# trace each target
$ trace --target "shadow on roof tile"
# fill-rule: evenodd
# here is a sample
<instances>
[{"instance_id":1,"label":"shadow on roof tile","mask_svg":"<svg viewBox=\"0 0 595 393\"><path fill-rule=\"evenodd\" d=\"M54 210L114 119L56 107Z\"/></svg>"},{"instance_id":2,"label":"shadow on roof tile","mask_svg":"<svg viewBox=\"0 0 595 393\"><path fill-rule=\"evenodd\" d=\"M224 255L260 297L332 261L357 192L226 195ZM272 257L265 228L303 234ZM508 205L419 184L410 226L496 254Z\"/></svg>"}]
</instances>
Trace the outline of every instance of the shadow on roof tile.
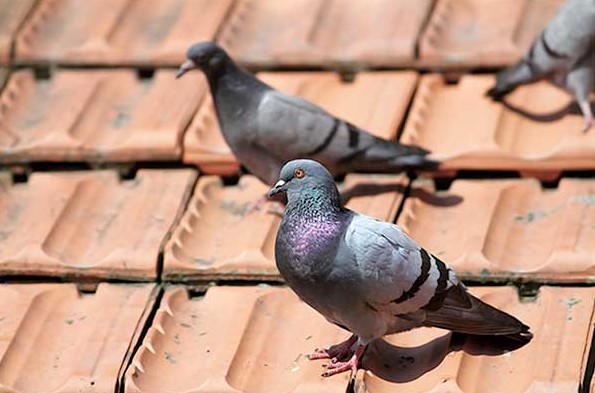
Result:
<instances>
[{"instance_id":1,"label":"shadow on roof tile","mask_svg":"<svg viewBox=\"0 0 595 393\"><path fill-rule=\"evenodd\" d=\"M451 170L505 170L555 172L566 170L586 170L595 168L595 133L583 133L583 121L579 112L563 115L571 102L571 97L559 89L544 82L521 87L506 98L510 104L530 113L523 115L485 97L485 92L494 84L493 75L465 75L456 85L446 84L440 74L422 76L401 140L402 143L418 144L435 153L443 162L440 169Z\"/></svg>"},{"instance_id":2,"label":"shadow on roof tile","mask_svg":"<svg viewBox=\"0 0 595 393\"><path fill-rule=\"evenodd\" d=\"M451 206L440 206L417 197L420 191L427 189L422 182L414 182L411 195L406 201L398 222L408 233L430 251L449 263L460 276L476 280L511 280L562 282L583 282L595 276L595 245L592 240L595 235L595 181L584 179L563 179L556 189L542 189L539 182L533 179L517 180L456 180L446 194L459 196L461 203Z\"/></svg>"},{"instance_id":3,"label":"shadow on roof tile","mask_svg":"<svg viewBox=\"0 0 595 393\"><path fill-rule=\"evenodd\" d=\"M274 243L280 219L278 215L268 212L269 204L265 205L264 210L242 217L242 213L247 206L266 192L269 188L252 176L242 176L237 186L224 186L219 178L209 176L200 178L192 198L185 213L164 249L164 279L179 281L190 281L198 279L269 279L280 280L274 261ZM347 207L392 222L400 205L407 182L406 176L369 176L352 174L347 176L342 188L353 197L348 203Z\"/></svg>"},{"instance_id":4,"label":"shadow on roof tile","mask_svg":"<svg viewBox=\"0 0 595 393\"><path fill-rule=\"evenodd\" d=\"M326 379L321 378L321 362L309 362L304 356L315 348L335 343L349 335L332 324L303 303L287 288L258 287L212 287L204 297L189 298L182 286L168 289L153 324L126 374L125 392L221 392L237 393L278 392L345 392L346 374ZM374 343L364 358L364 368L369 369L362 379L367 393L436 391L441 392L576 392L585 362L583 355L593 324L595 289L542 287L536 301L519 302L515 289L511 287L483 287L470 290L486 301L515 315L531 326L535 336L532 342L519 350L503 353L501 346L488 339L468 338L464 340L438 329L418 329L411 332L389 336Z\"/></svg>"}]
</instances>

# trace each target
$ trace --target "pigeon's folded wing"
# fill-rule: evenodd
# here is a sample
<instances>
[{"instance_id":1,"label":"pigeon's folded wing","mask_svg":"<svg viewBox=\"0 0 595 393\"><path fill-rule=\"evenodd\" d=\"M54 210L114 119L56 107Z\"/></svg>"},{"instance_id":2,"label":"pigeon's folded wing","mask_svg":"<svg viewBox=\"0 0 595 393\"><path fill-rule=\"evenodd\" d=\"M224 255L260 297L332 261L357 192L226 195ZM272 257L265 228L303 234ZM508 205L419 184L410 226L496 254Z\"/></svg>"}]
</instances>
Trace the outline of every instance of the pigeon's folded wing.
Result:
<instances>
[{"instance_id":1,"label":"pigeon's folded wing","mask_svg":"<svg viewBox=\"0 0 595 393\"><path fill-rule=\"evenodd\" d=\"M458 280L452 271L444 264L418 245L397 226L362 215L355 215L347 229L344 241L347 251L343 253L352 255L360 284L363 297L368 304L376 309L390 312L395 315L405 314L416 311L429 304L436 295L457 284ZM347 256L338 255L338 263Z\"/></svg>"},{"instance_id":2,"label":"pigeon's folded wing","mask_svg":"<svg viewBox=\"0 0 595 393\"><path fill-rule=\"evenodd\" d=\"M528 327L524 325L517 319L491 306L470 294L465 289L461 283L445 291L442 296L438 296L439 301L436 302L435 307L425 307L431 309L426 310L423 324L426 326L437 327L463 333L479 335L509 335L528 331Z\"/></svg>"},{"instance_id":3,"label":"pigeon's folded wing","mask_svg":"<svg viewBox=\"0 0 595 393\"><path fill-rule=\"evenodd\" d=\"M386 140L376 137L364 130L333 116L321 108L305 100L273 90L268 90L262 98L258 108L257 133L254 137L254 143L264 150L273 153L279 161L284 162L288 159L309 157L314 158L330 167L332 171L343 169L343 172L358 171L383 172L391 172L406 166L434 167L436 163L425 158L429 151L416 146L402 145L394 141Z\"/></svg>"},{"instance_id":4,"label":"pigeon's folded wing","mask_svg":"<svg viewBox=\"0 0 595 393\"><path fill-rule=\"evenodd\" d=\"M362 295L367 303L375 309L392 313L396 317L414 320L426 326L443 328L463 333L483 335L499 335L524 334L523 339L530 338L527 327L517 319L485 303L467 292L454 273L446 264L420 247L397 226L361 215L356 215L347 230L345 241L354 257L361 284Z\"/></svg>"},{"instance_id":5,"label":"pigeon's folded wing","mask_svg":"<svg viewBox=\"0 0 595 393\"><path fill-rule=\"evenodd\" d=\"M340 126L344 123L330 115L319 107L300 98L291 96L271 89L262 98L258 108L257 133L254 140L257 145L276 155L283 163L289 158L313 156L326 149L337 136Z\"/></svg>"}]
</instances>

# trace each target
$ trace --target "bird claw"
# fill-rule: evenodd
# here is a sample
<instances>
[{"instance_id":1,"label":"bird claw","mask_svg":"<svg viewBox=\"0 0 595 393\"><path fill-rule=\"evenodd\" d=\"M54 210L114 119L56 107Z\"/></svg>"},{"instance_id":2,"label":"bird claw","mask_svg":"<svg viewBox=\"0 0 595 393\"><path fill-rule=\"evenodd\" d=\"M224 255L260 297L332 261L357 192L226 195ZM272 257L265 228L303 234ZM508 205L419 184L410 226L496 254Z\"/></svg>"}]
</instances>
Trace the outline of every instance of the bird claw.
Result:
<instances>
[{"instance_id":1,"label":"bird claw","mask_svg":"<svg viewBox=\"0 0 595 393\"><path fill-rule=\"evenodd\" d=\"M338 344L334 345L327 349L316 348L312 354L307 355L308 360L329 359L337 361L341 359L347 359L353 355L354 351L353 346L357 340L357 336L353 335L350 338Z\"/></svg>"},{"instance_id":2,"label":"bird claw","mask_svg":"<svg viewBox=\"0 0 595 393\"><path fill-rule=\"evenodd\" d=\"M361 357L362 357L365 351L366 345L358 345L349 360L345 361L340 361L335 357L332 358L330 363L323 364L323 367L327 370L320 375L323 377L329 377L344 372L351 371L351 379L352 383L355 380L357 373ZM353 339L353 337L348 340L340 345L347 346ZM348 347L351 348L351 345Z\"/></svg>"},{"instance_id":3,"label":"bird claw","mask_svg":"<svg viewBox=\"0 0 595 393\"><path fill-rule=\"evenodd\" d=\"M331 357L327 350L323 349L318 349L318 348L314 350L314 353L306 355L309 360L311 360L328 359L332 358Z\"/></svg>"},{"instance_id":4,"label":"bird claw","mask_svg":"<svg viewBox=\"0 0 595 393\"><path fill-rule=\"evenodd\" d=\"M352 377L356 376L359 360L359 356L353 355L349 361L344 362L340 362L336 361L323 365L328 370L321 374L322 377L329 377L341 373L349 371L353 372L352 373Z\"/></svg>"}]
</instances>

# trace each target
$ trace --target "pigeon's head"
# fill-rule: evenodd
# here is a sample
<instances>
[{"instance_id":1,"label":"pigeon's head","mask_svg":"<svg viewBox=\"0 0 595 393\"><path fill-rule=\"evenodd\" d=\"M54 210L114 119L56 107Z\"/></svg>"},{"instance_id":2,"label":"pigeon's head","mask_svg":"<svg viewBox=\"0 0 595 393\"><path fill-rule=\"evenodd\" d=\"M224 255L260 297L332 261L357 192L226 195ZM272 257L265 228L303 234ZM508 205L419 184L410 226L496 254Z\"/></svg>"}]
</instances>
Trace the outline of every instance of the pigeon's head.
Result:
<instances>
[{"instance_id":1,"label":"pigeon's head","mask_svg":"<svg viewBox=\"0 0 595 393\"><path fill-rule=\"evenodd\" d=\"M294 198L301 195L316 193L329 196L333 199L338 198L338 191L336 185L332 176L326 168L318 162L307 159L298 159L290 161L283 166L280 173L280 177L276 184L272 187L268 194L271 197L280 193L287 193L289 202Z\"/></svg>"},{"instance_id":2,"label":"pigeon's head","mask_svg":"<svg viewBox=\"0 0 595 393\"><path fill-rule=\"evenodd\" d=\"M222 48L213 42L208 41L197 43L189 47L186 56L188 60L183 63L179 68L176 75L177 78L181 77L188 71L197 68L208 74L212 74L215 71L222 69L223 67L229 59L228 55L226 53Z\"/></svg>"}]
</instances>

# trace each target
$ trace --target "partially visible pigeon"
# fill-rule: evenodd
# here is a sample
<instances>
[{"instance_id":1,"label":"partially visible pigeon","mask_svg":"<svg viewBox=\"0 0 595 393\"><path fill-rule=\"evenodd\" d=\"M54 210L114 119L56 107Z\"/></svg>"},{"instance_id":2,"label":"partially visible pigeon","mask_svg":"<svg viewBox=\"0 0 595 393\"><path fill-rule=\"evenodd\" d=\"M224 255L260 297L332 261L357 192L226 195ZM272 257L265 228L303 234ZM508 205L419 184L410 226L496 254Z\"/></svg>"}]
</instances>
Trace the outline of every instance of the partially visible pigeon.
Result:
<instances>
[{"instance_id":1,"label":"partially visible pigeon","mask_svg":"<svg viewBox=\"0 0 595 393\"><path fill-rule=\"evenodd\" d=\"M319 350L309 357L313 359L328 358L333 359L323 377L351 370L353 383L360 359L367 345L376 338L424 326L437 327L467 334L502 336L521 346L529 342L532 337L528 327L514 317L487 304L467 292L465 287L447 265L421 247L396 225L353 212L341 206L339 193L331 175L321 164L311 160L300 159L288 162L281 170L280 179L269 192L270 196L281 193L287 193L288 203L276 239L275 252L276 264L282 276L300 298L323 315L329 321L353 333L348 340L327 350Z\"/></svg>"},{"instance_id":2,"label":"partially visible pigeon","mask_svg":"<svg viewBox=\"0 0 595 393\"><path fill-rule=\"evenodd\" d=\"M575 96L584 118L584 131L595 125L595 120L589 104L589 94L595 91L595 0L570 0L562 6L557 14L539 36L519 63L500 72L497 76L497 81L495 86L486 93L495 100L499 100L519 86L543 79L547 79L560 87L565 89Z\"/></svg>"},{"instance_id":3,"label":"partially visible pigeon","mask_svg":"<svg viewBox=\"0 0 595 393\"><path fill-rule=\"evenodd\" d=\"M407 169L431 169L437 166L436 162L427 158L428 151L420 147L404 145L379 138L345 121L333 116L321 108L303 99L279 92L235 64L222 48L211 42L193 44L187 51L188 60L179 68L178 77L194 67L202 70L207 77L223 136L240 163L261 180L270 186L274 183L281 167L289 159L304 157L314 158L326 165L334 176L353 172L395 173Z\"/></svg>"}]
</instances>

